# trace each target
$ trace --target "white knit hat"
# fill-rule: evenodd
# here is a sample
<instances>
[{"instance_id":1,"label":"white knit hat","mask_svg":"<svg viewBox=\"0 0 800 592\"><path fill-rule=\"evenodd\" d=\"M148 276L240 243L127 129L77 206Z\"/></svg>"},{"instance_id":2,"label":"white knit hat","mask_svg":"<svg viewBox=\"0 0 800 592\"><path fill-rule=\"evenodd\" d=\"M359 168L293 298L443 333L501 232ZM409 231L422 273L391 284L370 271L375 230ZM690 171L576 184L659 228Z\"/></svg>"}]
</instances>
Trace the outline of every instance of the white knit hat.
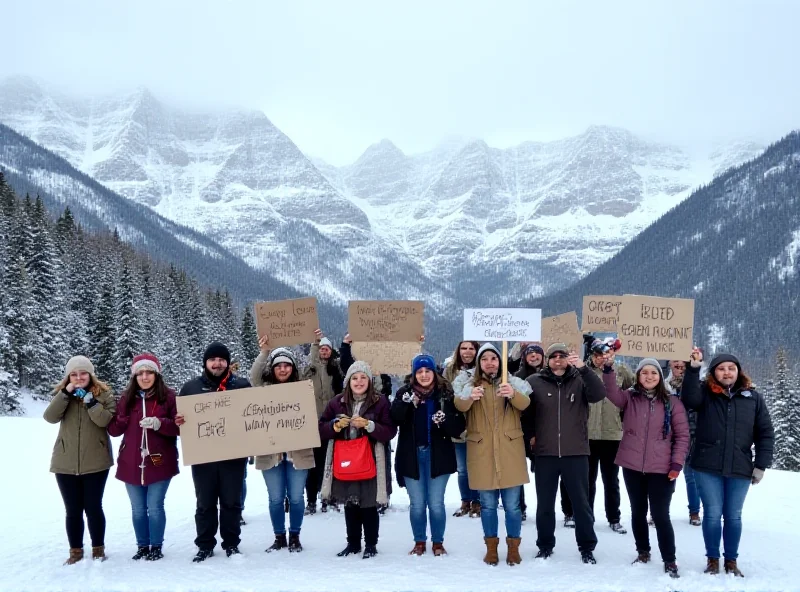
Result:
<instances>
[{"instance_id":1,"label":"white knit hat","mask_svg":"<svg viewBox=\"0 0 800 592\"><path fill-rule=\"evenodd\" d=\"M373 378L373 375L370 366L366 362L360 361L356 361L351 365L346 374L344 382L345 388L349 385L350 380L353 375L357 373L365 373L371 382Z\"/></svg>"},{"instance_id":2,"label":"white knit hat","mask_svg":"<svg viewBox=\"0 0 800 592\"><path fill-rule=\"evenodd\" d=\"M319 347L321 347L325 346L331 348L329 349L333 349L332 341L326 337L324 337L320 340Z\"/></svg>"},{"instance_id":3,"label":"white knit hat","mask_svg":"<svg viewBox=\"0 0 800 592\"><path fill-rule=\"evenodd\" d=\"M95 369L93 364L87 357L79 355L70 358L65 367L65 377L68 377L71 373L76 372L83 371L93 375L95 374Z\"/></svg>"}]
</instances>

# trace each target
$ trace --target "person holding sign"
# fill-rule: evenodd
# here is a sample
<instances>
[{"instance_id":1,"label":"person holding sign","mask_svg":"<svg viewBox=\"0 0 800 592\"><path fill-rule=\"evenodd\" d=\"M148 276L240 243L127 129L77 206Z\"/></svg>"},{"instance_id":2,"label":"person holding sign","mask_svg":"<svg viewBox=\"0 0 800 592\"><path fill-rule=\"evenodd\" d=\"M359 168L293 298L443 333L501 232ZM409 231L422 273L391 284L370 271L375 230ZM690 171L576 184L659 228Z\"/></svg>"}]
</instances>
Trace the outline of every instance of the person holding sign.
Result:
<instances>
[{"instance_id":1,"label":"person holding sign","mask_svg":"<svg viewBox=\"0 0 800 592\"><path fill-rule=\"evenodd\" d=\"M59 431L51 460L50 471L54 473L66 510L66 527L70 550L66 564L72 565L83 559L84 513L87 521L92 544L92 559L105 560L104 540L106 527L106 521L102 506L102 499L110 467L114 465L110 439L106 430L116 411L116 403L112 389L96 377L93 363L85 356L74 356L66 363L64 379L54 388L52 399L44 413L44 419L50 424L59 424Z\"/></svg>"},{"instance_id":2,"label":"person holding sign","mask_svg":"<svg viewBox=\"0 0 800 592\"><path fill-rule=\"evenodd\" d=\"M300 541L300 536L304 515L304 490L309 469L315 468L315 461L313 448L260 456L255 457L255 469L261 471L268 490L269 504L269 512L275 538L274 543L265 551L272 552L288 548L289 552L301 552L303 548ZM290 350L282 347L269 351L269 338L265 334L258 342L263 351L251 368L251 384L256 387L268 386L299 381L300 377L296 359ZM289 502L289 537L287 541L284 501L288 496Z\"/></svg>"},{"instance_id":3,"label":"person holding sign","mask_svg":"<svg viewBox=\"0 0 800 592\"><path fill-rule=\"evenodd\" d=\"M636 369L636 385L626 390L618 386L612 355L607 355L603 367L603 379L608 399L624 413L623 427L624 431L615 463L623 468L623 475L631 505L632 525L638 556L634 563L649 563L651 559L647 515L649 506L656 528L659 547L665 571L673 578L679 578L676 556L675 536L670 517L670 505L675 485L688 453L689 437L688 421L684 407L680 400L672 395L665 382L659 362L650 358L643 359Z\"/></svg>"},{"instance_id":4,"label":"person holding sign","mask_svg":"<svg viewBox=\"0 0 800 592\"><path fill-rule=\"evenodd\" d=\"M749 378L743 371L738 358L729 354L717 355L711 362L705 381L699 385L700 354L696 349L684 377L681 399L688 408L697 411L696 439L691 461L704 510L702 527L707 559L706 574L716 574L720 572L719 550L721 538L724 546L724 569L727 574L744 577L737 564L738 550L742 532L742 510L749 486L759 484L773 460L774 430L767 406L762 395L755 391Z\"/></svg>"},{"instance_id":5,"label":"person holding sign","mask_svg":"<svg viewBox=\"0 0 800 592\"><path fill-rule=\"evenodd\" d=\"M457 517L465 516L474 517L480 517L480 506L479 493L469 487L465 433L454 439L458 476L458 482L461 498L461 507L452 516ZM458 345L449 361L444 364L443 377L452 384L458 374L463 371L472 372L476 364L477 353L481 345L476 341L462 341Z\"/></svg>"},{"instance_id":6,"label":"person holding sign","mask_svg":"<svg viewBox=\"0 0 800 592\"><path fill-rule=\"evenodd\" d=\"M216 545L217 529L222 539L222 546L228 557L240 554L238 547L241 533L242 489L246 468L247 458L242 458L191 465L197 503L195 517L197 535L194 542L199 549L192 562L199 563L213 556L213 550ZM247 388L251 387L249 381L232 373L230 369L230 350L221 342L213 342L206 349L203 356L204 373L183 385L178 396L185 396ZM182 414L176 414L175 424L181 426L186 422Z\"/></svg>"},{"instance_id":7,"label":"person holding sign","mask_svg":"<svg viewBox=\"0 0 800 592\"><path fill-rule=\"evenodd\" d=\"M465 372L458 375L453 386L457 396L454 401L455 407L466 415L467 459L470 487L480 492L482 526L487 551L483 561L491 566L498 564L498 498L502 496L507 536L507 565L521 564L519 549L521 538L520 486L529 482L520 416L530 404L530 388L524 381L511 376L509 382L501 384L501 359L499 350L490 343L485 343L478 352L474 377Z\"/></svg>"},{"instance_id":8,"label":"person holding sign","mask_svg":"<svg viewBox=\"0 0 800 592\"><path fill-rule=\"evenodd\" d=\"M532 390L531 397L534 421L535 481L538 501L536 517L539 551L536 558L547 559L552 555L555 544L555 500L560 476L572 503L576 527L575 534L582 561L588 564L596 563L593 551L598 543L593 524L594 519L588 498L589 453L588 426L589 404L602 401L606 394L602 382L565 343L555 343L547 348L547 367L526 379Z\"/></svg>"},{"instance_id":9,"label":"person holding sign","mask_svg":"<svg viewBox=\"0 0 800 592\"><path fill-rule=\"evenodd\" d=\"M361 551L362 529L365 543L363 559L376 556L379 527L378 504L388 504L386 468L386 444L394 438L398 430L391 421L389 401L376 392L370 367L364 362L356 361L349 368L345 377L344 392L329 403L319 422L321 439L328 442L322 490L323 499L344 503L348 545L337 556L344 557Z\"/></svg>"},{"instance_id":10,"label":"person holding sign","mask_svg":"<svg viewBox=\"0 0 800 592\"><path fill-rule=\"evenodd\" d=\"M430 355L418 354L412 361L412 371L408 383L398 390L391 407L392 420L399 429L398 448L395 457L395 469L399 484L406 486L410 500L410 517L415 546L409 554L420 556L426 553L427 539L426 531L429 513L433 556L447 555L443 543L446 521L444 498L448 479L456 470L456 460L453 437L460 437L465 428L465 417L454 407L452 386L447 380L436 375L436 363Z\"/></svg>"}]
</instances>

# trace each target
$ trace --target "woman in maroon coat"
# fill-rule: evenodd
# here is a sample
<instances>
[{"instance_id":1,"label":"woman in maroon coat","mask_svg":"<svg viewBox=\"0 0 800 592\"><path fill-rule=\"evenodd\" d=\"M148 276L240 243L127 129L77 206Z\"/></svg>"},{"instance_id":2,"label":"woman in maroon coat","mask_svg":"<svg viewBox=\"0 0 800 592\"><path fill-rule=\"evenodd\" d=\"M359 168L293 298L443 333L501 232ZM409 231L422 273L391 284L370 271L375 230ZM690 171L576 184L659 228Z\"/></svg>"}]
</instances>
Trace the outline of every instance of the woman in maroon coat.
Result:
<instances>
[{"instance_id":1,"label":"woman in maroon coat","mask_svg":"<svg viewBox=\"0 0 800 592\"><path fill-rule=\"evenodd\" d=\"M347 372L344 383L344 392L330 401L322 415L319 423L321 439L328 442L322 489L322 499L345 504L345 517L347 533L347 547L337 555L341 557L361 552L362 528L365 544L363 558L374 557L377 553L379 522L378 504L388 504L386 469L386 443L390 442L398 432L390 417L390 405L387 399L376 392L370 368L366 363L359 361L352 364ZM346 440L356 440L365 437L377 468L375 476L358 480L339 480L334 473L333 460L336 443Z\"/></svg>"},{"instance_id":2,"label":"woman in maroon coat","mask_svg":"<svg viewBox=\"0 0 800 592\"><path fill-rule=\"evenodd\" d=\"M160 363L153 354L143 353L133 359L131 379L117 406L117 414L107 428L111 436L124 436L119 451L116 478L124 482L131 502L133 523L138 549L133 558L153 561L163 558L162 549L166 520L164 501L171 479L179 473L177 441L179 429L175 424L176 409L175 392L166 387L162 377Z\"/></svg>"},{"instance_id":3,"label":"woman in maroon coat","mask_svg":"<svg viewBox=\"0 0 800 592\"><path fill-rule=\"evenodd\" d=\"M623 435L615 461L623 470L623 474L631 505L633 531L638 555L635 563L648 563L650 559L650 546L647 519L648 503L654 521L665 572L674 578L678 578L675 539L669 511L675 484L687 456L690 436L687 415L681 400L670 393L665 384L660 364L654 359L644 358L636 369L636 385L624 391L618 387L613 366L613 359L607 359L603 369L603 379L608 399L623 412Z\"/></svg>"}]
</instances>

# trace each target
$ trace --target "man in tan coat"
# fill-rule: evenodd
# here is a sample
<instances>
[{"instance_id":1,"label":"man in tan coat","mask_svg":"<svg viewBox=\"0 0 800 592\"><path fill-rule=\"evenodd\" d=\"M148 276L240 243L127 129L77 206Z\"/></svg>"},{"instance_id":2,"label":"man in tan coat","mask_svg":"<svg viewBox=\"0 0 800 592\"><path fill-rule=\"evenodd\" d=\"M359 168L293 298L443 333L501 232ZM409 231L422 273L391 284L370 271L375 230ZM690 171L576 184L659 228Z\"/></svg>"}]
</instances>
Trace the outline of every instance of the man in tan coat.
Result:
<instances>
[{"instance_id":1,"label":"man in tan coat","mask_svg":"<svg viewBox=\"0 0 800 592\"><path fill-rule=\"evenodd\" d=\"M498 499L502 497L506 524L508 553L506 562L511 566L521 562L519 551L521 536L520 486L529 482L523 434L520 418L521 412L530 405L529 394L531 390L527 383L512 376L507 384L500 384L500 353L494 345L487 343L479 349L474 377L465 372L456 377L454 383L455 407L466 415L467 461L470 488L480 492L481 518L487 552L483 561L491 565L498 564Z\"/></svg>"}]
</instances>

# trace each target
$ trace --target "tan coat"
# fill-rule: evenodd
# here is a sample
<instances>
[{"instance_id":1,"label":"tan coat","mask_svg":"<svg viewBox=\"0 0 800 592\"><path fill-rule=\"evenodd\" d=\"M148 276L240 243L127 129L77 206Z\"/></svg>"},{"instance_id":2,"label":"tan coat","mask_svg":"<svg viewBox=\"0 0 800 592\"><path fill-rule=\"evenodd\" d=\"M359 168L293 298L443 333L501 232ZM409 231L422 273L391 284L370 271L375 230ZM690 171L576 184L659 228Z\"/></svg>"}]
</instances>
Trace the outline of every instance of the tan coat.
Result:
<instances>
[{"instance_id":1,"label":"tan coat","mask_svg":"<svg viewBox=\"0 0 800 592\"><path fill-rule=\"evenodd\" d=\"M51 424L60 424L59 431L52 453L50 471L59 474L81 475L99 472L110 468L114 464L110 439L106 429L116 411L116 401L111 391L105 391L96 396L97 404L89 408L80 400L72 396L67 396L62 392L56 393L42 416Z\"/></svg>"},{"instance_id":2,"label":"tan coat","mask_svg":"<svg viewBox=\"0 0 800 592\"><path fill-rule=\"evenodd\" d=\"M495 490L519 486L529 482L529 478L520 415L530 404L529 393L531 388L523 381L515 377L510 377L509 382L515 390L513 398L507 399L495 395L500 382L490 383L484 378L481 383L485 390L481 400L474 401L469 397L473 387L473 380L455 380L458 388L454 402L456 408L466 415L467 464L470 488L476 490Z\"/></svg>"}]
</instances>

